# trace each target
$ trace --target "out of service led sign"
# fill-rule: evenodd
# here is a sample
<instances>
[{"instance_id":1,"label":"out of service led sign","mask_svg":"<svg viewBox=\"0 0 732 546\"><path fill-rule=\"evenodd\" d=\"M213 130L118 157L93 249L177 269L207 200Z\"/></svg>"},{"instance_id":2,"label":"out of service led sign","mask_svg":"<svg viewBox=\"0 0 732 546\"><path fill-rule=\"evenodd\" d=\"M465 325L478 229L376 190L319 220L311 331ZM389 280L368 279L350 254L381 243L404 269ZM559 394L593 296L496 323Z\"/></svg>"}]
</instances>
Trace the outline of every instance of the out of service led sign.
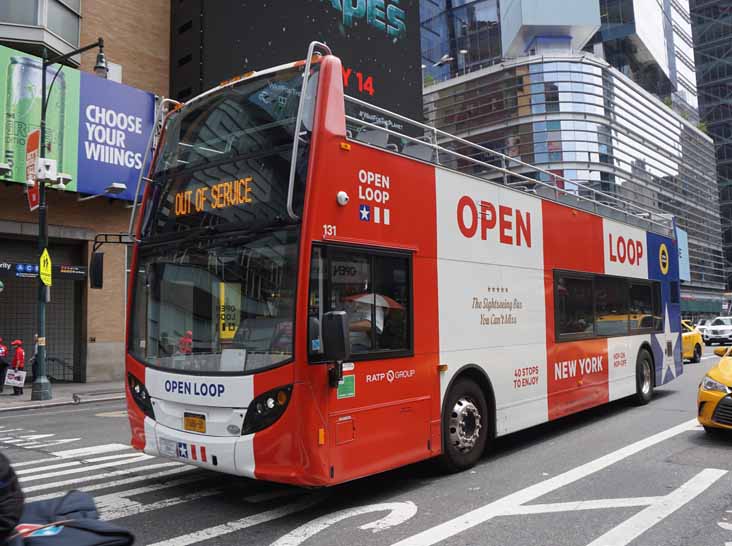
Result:
<instances>
[{"instance_id":1,"label":"out of service led sign","mask_svg":"<svg viewBox=\"0 0 732 546\"><path fill-rule=\"evenodd\" d=\"M248 204L254 202L251 195L252 187L252 177L228 181L223 181L210 186L206 186L195 189L182 191L175 195L175 217L215 210L219 210Z\"/></svg>"}]
</instances>

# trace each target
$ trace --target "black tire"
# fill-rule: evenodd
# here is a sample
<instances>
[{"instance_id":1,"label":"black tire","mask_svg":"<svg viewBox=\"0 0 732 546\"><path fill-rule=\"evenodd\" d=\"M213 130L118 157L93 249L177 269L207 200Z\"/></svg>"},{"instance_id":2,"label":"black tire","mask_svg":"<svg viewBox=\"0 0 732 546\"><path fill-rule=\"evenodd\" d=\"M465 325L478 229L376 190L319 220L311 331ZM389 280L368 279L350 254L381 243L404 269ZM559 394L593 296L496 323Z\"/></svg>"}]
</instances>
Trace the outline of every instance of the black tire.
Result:
<instances>
[{"instance_id":1,"label":"black tire","mask_svg":"<svg viewBox=\"0 0 732 546\"><path fill-rule=\"evenodd\" d=\"M448 394L442 419L443 453L440 458L440 464L443 470L450 473L458 472L473 467L478 461L484 452L488 437L492 429L492 423L484 393L476 383L467 377L460 377L453 383ZM455 425L456 421L466 426L462 435ZM479 416L472 415L476 410ZM464 445L460 446L461 441Z\"/></svg>"},{"instance_id":2,"label":"black tire","mask_svg":"<svg viewBox=\"0 0 732 546\"><path fill-rule=\"evenodd\" d=\"M691 362L694 363L699 363L701 360L702 353L702 349L700 345L697 343L694 348L693 357L692 355Z\"/></svg>"},{"instance_id":3,"label":"black tire","mask_svg":"<svg viewBox=\"0 0 732 546\"><path fill-rule=\"evenodd\" d=\"M649 403L653 396L654 382L654 371L653 360L649 352L645 349L641 349L638 354L636 365L636 393L634 398L637 405L644 405Z\"/></svg>"},{"instance_id":4,"label":"black tire","mask_svg":"<svg viewBox=\"0 0 732 546\"><path fill-rule=\"evenodd\" d=\"M703 427L706 433L711 436L719 436L722 434L723 430L718 428L708 426L704 425Z\"/></svg>"}]
</instances>

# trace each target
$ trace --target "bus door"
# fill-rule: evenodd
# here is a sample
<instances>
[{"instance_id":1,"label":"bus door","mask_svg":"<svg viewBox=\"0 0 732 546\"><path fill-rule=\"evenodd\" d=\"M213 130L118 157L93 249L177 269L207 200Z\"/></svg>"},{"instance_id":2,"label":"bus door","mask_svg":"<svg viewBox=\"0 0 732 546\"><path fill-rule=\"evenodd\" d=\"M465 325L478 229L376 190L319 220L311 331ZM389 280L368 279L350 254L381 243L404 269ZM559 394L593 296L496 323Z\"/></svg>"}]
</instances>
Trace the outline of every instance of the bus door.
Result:
<instances>
[{"instance_id":1,"label":"bus door","mask_svg":"<svg viewBox=\"0 0 732 546\"><path fill-rule=\"evenodd\" d=\"M344 365L343 379L328 391L328 440L333 479L340 481L425 458L430 453L430 377L426 359L422 366L413 353L413 330L412 255L407 252L387 252L355 247L317 246L313 248L309 302L309 345L311 362L317 362L323 348L319 329L324 312L345 310L347 316L351 357Z\"/></svg>"}]
</instances>

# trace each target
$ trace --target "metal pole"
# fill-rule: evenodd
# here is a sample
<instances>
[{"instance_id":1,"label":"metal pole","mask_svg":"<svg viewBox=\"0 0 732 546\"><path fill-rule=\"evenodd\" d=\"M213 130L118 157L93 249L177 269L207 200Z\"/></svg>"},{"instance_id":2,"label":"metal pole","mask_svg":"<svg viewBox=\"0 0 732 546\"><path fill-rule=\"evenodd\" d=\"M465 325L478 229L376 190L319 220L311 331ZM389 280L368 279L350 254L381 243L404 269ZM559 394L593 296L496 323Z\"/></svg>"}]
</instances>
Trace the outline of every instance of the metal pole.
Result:
<instances>
[{"instance_id":1,"label":"metal pole","mask_svg":"<svg viewBox=\"0 0 732 546\"><path fill-rule=\"evenodd\" d=\"M38 329L37 352L36 356L37 372L33 380L31 400L50 400L52 396L51 384L46 375L46 310L47 288L38 276ZM48 244L47 207L45 181L38 180L39 188L39 211L38 262L40 264L40 256ZM44 47L42 67L40 139L39 159L45 158L46 118L46 108L47 104L46 97L46 51Z\"/></svg>"}]
</instances>

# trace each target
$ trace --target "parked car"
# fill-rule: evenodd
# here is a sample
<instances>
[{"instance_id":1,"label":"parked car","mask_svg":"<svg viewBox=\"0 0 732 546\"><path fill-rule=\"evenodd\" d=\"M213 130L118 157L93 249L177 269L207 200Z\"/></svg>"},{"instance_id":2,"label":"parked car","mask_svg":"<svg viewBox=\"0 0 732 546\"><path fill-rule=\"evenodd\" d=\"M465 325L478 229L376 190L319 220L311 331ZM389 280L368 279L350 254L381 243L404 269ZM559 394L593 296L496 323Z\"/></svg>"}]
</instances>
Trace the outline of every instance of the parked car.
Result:
<instances>
[{"instance_id":1,"label":"parked car","mask_svg":"<svg viewBox=\"0 0 732 546\"><path fill-rule=\"evenodd\" d=\"M702 354L703 341L701 333L690 323L682 319L682 357L689 360L694 363L700 362Z\"/></svg>"},{"instance_id":2,"label":"parked car","mask_svg":"<svg viewBox=\"0 0 732 546\"><path fill-rule=\"evenodd\" d=\"M699 386L697 404L698 420L707 432L713 432L719 429L725 429L732 430L732 397L728 395L732 392L732 348L725 347L714 350L716 354L722 357L718 363L706 373Z\"/></svg>"},{"instance_id":3,"label":"parked car","mask_svg":"<svg viewBox=\"0 0 732 546\"><path fill-rule=\"evenodd\" d=\"M700 319L695 325L698 331L703 335L709 326L712 321L712 319Z\"/></svg>"},{"instance_id":4,"label":"parked car","mask_svg":"<svg viewBox=\"0 0 732 546\"><path fill-rule=\"evenodd\" d=\"M732 317L716 317L707 328L703 335L703 339L706 344L712 344L716 343L732 345Z\"/></svg>"}]
</instances>

